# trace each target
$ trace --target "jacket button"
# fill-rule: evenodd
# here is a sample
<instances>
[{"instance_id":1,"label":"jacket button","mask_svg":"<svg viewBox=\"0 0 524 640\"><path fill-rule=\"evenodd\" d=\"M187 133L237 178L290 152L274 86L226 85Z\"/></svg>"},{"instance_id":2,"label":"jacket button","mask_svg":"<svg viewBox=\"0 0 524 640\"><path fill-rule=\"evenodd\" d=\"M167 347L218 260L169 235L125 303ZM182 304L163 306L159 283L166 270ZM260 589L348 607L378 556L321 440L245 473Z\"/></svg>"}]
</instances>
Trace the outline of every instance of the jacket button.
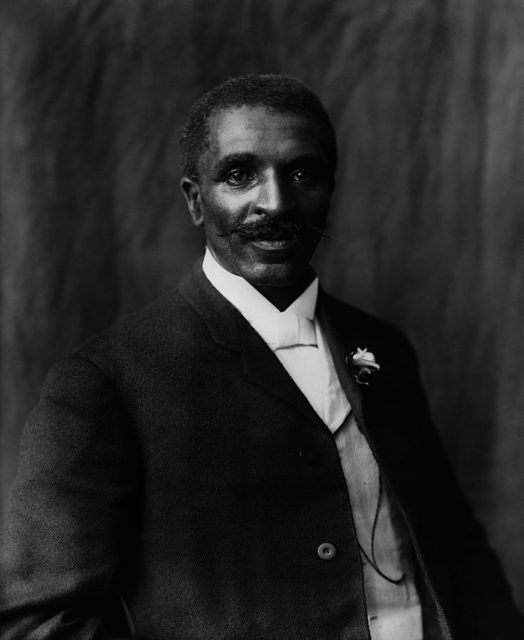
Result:
<instances>
[{"instance_id":1,"label":"jacket button","mask_svg":"<svg viewBox=\"0 0 524 640\"><path fill-rule=\"evenodd\" d=\"M325 560L331 560L335 558L337 553L336 547L330 543L323 543L317 548L317 553L320 559Z\"/></svg>"}]
</instances>

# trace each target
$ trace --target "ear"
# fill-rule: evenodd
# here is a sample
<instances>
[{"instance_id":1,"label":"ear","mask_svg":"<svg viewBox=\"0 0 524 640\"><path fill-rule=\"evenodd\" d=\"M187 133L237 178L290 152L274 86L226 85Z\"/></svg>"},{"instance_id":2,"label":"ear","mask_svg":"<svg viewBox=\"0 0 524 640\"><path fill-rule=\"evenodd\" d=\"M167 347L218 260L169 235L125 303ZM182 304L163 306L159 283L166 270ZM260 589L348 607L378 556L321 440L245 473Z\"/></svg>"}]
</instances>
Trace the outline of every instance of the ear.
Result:
<instances>
[{"instance_id":1,"label":"ear","mask_svg":"<svg viewBox=\"0 0 524 640\"><path fill-rule=\"evenodd\" d=\"M193 222L195 226L201 226L203 223L203 217L202 204L200 190L200 186L196 180L185 176L180 181L181 189L187 204L187 206Z\"/></svg>"}]
</instances>

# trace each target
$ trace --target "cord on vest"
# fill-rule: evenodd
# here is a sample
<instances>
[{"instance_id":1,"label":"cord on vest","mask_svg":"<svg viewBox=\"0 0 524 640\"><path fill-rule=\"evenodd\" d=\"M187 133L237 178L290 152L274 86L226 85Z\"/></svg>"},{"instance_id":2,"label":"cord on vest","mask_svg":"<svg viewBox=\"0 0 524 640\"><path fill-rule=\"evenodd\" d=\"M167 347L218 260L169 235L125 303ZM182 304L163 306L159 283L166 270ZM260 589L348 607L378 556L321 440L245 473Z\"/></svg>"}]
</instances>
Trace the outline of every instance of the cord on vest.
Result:
<instances>
[{"instance_id":1,"label":"cord on vest","mask_svg":"<svg viewBox=\"0 0 524 640\"><path fill-rule=\"evenodd\" d=\"M375 553L375 539L382 499L382 477L379 472L379 489L377 505L374 517L371 536L371 558L370 558L358 540L359 547L362 554L365 559L382 578L394 585L400 585L406 577L406 573L403 573L400 578L396 579L392 578L387 575L379 568Z\"/></svg>"}]
</instances>

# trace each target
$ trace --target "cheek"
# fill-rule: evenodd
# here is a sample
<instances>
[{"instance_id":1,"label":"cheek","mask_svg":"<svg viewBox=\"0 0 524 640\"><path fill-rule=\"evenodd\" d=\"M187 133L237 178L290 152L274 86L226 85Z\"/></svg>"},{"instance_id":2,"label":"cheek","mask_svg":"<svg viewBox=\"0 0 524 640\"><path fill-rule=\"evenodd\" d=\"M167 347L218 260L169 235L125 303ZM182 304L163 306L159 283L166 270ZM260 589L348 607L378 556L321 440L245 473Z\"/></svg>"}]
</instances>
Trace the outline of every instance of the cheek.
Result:
<instances>
[{"instance_id":1,"label":"cheek","mask_svg":"<svg viewBox=\"0 0 524 640\"><path fill-rule=\"evenodd\" d=\"M311 220L320 220L326 218L330 205L330 196L328 195L320 194L313 198L307 198L302 201L300 208L304 216Z\"/></svg>"},{"instance_id":2,"label":"cheek","mask_svg":"<svg viewBox=\"0 0 524 640\"><path fill-rule=\"evenodd\" d=\"M218 192L210 195L209 197L203 198L204 218L205 222L221 230L226 230L245 214L249 209L251 204L251 200L247 194Z\"/></svg>"},{"instance_id":3,"label":"cheek","mask_svg":"<svg viewBox=\"0 0 524 640\"><path fill-rule=\"evenodd\" d=\"M232 216L238 215L248 210L252 206L253 200L253 195L252 191L228 191L218 192L215 197L216 206L222 210L227 212Z\"/></svg>"}]
</instances>

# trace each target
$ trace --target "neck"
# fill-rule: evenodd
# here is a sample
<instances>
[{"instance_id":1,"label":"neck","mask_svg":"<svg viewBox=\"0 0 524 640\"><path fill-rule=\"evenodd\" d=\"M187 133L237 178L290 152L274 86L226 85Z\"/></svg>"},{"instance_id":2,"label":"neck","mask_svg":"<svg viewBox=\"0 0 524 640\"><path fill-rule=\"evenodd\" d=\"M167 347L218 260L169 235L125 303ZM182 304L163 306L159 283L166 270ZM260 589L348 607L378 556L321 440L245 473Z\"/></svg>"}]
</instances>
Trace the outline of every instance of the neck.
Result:
<instances>
[{"instance_id":1,"label":"neck","mask_svg":"<svg viewBox=\"0 0 524 640\"><path fill-rule=\"evenodd\" d=\"M255 287L265 298L281 311L283 311L293 303L309 285L315 277L314 271L310 268L300 280L289 285L281 286L269 286L263 285Z\"/></svg>"}]
</instances>

